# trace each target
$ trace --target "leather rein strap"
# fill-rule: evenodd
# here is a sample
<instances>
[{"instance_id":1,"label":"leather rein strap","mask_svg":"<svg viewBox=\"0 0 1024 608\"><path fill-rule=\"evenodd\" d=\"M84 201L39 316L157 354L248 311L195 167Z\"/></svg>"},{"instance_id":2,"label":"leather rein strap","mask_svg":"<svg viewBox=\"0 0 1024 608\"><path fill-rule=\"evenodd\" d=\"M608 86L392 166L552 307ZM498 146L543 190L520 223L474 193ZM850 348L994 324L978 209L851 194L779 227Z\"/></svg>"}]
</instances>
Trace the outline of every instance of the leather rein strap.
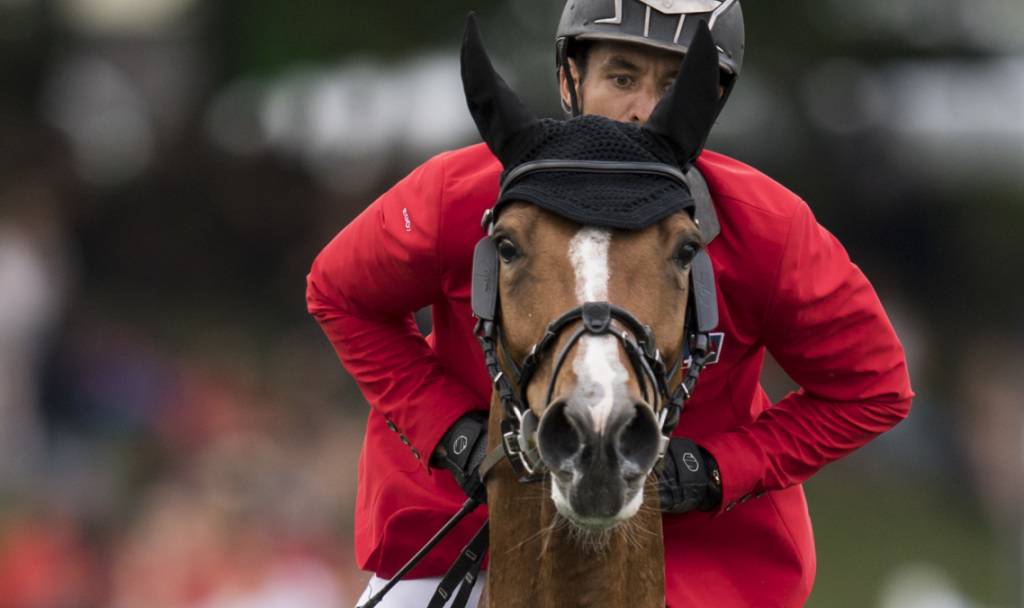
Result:
<instances>
[{"instance_id":1,"label":"leather rein strap","mask_svg":"<svg viewBox=\"0 0 1024 608\"><path fill-rule=\"evenodd\" d=\"M465 547L442 580L426 608L443 608L457 588L457 594L451 608L463 608L468 604L469 598L478 576L489 544L489 523L486 521Z\"/></svg>"}]
</instances>

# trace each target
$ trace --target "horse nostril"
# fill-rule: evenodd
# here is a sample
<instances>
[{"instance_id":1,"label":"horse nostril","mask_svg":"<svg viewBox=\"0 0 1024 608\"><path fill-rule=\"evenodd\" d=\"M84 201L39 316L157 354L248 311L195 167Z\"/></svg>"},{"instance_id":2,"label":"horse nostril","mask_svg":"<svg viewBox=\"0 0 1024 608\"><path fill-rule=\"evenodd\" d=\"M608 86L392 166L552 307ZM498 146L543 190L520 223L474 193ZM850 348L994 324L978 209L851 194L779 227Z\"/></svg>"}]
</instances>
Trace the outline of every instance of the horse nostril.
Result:
<instances>
[{"instance_id":1,"label":"horse nostril","mask_svg":"<svg viewBox=\"0 0 1024 608\"><path fill-rule=\"evenodd\" d=\"M625 423L617 435L616 448L622 460L629 463L644 475L653 467L657 459L660 433L656 418L650 407L638 402L634 407L634 413Z\"/></svg>"},{"instance_id":2,"label":"horse nostril","mask_svg":"<svg viewBox=\"0 0 1024 608\"><path fill-rule=\"evenodd\" d=\"M542 460L552 471L563 472L569 468L573 459L579 451L582 444L581 434L568 415L566 401L557 401L548 407L542 416L538 430L538 446Z\"/></svg>"}]
</instances>

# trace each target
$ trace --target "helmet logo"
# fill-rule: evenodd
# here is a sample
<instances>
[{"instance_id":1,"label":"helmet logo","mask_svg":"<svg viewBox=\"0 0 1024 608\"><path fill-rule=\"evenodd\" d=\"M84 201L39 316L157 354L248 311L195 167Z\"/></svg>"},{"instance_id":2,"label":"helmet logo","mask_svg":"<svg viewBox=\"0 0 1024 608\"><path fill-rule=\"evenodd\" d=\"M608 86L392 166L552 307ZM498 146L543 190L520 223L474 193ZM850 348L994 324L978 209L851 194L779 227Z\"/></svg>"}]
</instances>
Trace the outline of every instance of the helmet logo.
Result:
<instances>
[{"instance_id":1,"label":"helmet logo","mask_svg":"<svg viewBox=\"0 0 1024 608\"><path fill-rule=\"evenodd\" d=\"M615 14L613 17L596 20L593 22L596 24L605 24L620 25L622 22L622 0L615 0Z\"/></svg>"},{"instance_id":2,"label":"helmet logo","mask_svg":"<svg viewBox=\"0 0 1024 608\"><path fill-rule=\"evenodd\" d=\"M638 0L641 2L667 15L702 13L711 12L722 4L722 0Z\"/></svg>"},{"instance_id":3,"label":"helmet logo","mask_svg":"<svg viewBox=\"0 0 1024 608\"><path fill-rule=\"evenodd\" d=\"M652 8L665 15L679 15L679 20L673 42L678 43L687 14L711 13L722 7L723 3L731 4L733 0L728 1L722 0L636 0L646 6L643 36L649 38L651 13ZM621 25L623 17L623 0L615 0L615 14L611 17L595 20L595 24ZM712 16L711 28L717 14Z\"/></svg>"},{"instance_id":4,"label":"helmet logo","mask_svg":"<svg viewBox=\"0 0 1024 608\"><path fill-rule=\"evenodd\" d=\"M682 15L698 13L707 13L713 11L722 4L724 0L637 0L640 2L666 15ZM595 24L610 24L617 25L621 24L623 15L622 6L623 0L615 0L615 16L594 21Z\"/></svg>"}]
</instances>

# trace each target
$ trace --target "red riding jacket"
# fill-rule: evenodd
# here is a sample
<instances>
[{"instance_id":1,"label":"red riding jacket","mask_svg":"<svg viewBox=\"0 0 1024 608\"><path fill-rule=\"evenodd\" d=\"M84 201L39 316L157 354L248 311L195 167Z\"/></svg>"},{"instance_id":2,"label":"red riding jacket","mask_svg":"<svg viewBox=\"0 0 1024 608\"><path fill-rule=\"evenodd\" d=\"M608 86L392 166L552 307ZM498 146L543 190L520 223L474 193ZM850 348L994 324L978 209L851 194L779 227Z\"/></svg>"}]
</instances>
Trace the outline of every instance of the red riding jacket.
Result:
<instances>
[{"instance_id":1,"label":"red riding jacket","mask_svg":"<svg viewBox=\"0 0 1024 608\"><path fill-rule=\"evenodd\" d=\"M697 163L709 186L723 231L709 246L717 283L722 339L719 361L706 368L675 432L703 445L718 461L725 490L721 512L663 516L668 606L763 607L802 606L811 590L815 571L815 551L810 521L801 483L824 465L847 455L907 416L912 396L903 351L871 285L837 240L818 224L805 202L763 174L728 157L705 151ZM465 497L448 472L428 468L428 457L447 429L467 411L488 409L491 387L476 340L470 306L472 249L481 235L480 216L496 199L501 166L483 144L435 156L383 195L330 242L315 261L308 277L307 304L371 405L360 462L354 546L360 566L387 579L460 507ZM486 515L480 508L415 569L411 576L441 576ZM758 382L766 347L801 388L773 406ZM433 333L424 340L413 321L413 311L433 305Z\"/></svg>"}]
</instances>

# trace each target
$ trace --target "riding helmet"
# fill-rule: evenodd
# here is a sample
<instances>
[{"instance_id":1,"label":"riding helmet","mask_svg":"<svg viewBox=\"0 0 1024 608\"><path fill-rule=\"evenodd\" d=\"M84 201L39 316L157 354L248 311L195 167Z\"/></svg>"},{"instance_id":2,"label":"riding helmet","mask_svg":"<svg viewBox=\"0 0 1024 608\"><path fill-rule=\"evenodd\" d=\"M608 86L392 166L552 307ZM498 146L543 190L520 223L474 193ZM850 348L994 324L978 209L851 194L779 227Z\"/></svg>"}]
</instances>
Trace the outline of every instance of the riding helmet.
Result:
<instances>
[{"instance_id":1,"label":"riding helmet","mask_svg":"<svg viewBox=\"0 0 1024 608\"><path fill-rule=\"evenodd\" d=\"M718 51L724 93L721 99L721 106L726 101L742 68L745 41L744 20L739 0L568 0L565 5L556 35L556 70L565 66L567 58L574 55L576 42L605 40L628 42L686 54L697 30L697 23L703 20L708 24Z\"/></svg>"}]
</instances>

